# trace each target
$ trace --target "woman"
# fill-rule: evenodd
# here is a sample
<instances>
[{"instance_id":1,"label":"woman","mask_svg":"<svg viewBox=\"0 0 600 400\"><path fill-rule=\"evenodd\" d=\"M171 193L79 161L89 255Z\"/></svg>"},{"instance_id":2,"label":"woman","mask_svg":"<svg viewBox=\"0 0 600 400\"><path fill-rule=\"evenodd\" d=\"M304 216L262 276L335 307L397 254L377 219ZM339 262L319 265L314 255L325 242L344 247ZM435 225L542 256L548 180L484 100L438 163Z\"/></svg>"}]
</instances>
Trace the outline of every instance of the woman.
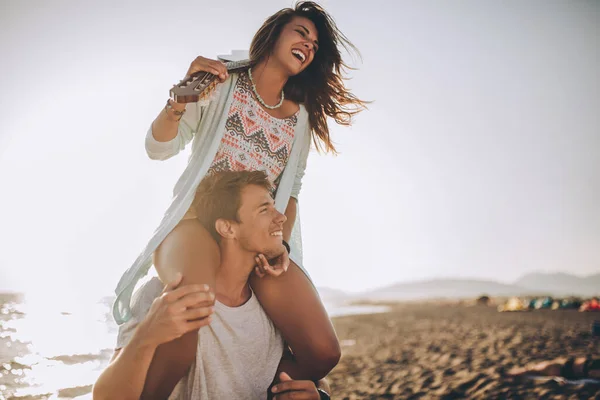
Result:
<instances>
[{"instance_id":1,"label":"woman","mask_svg":"<svg viewBox=\"0 0 600 400\"><path fill-rule=\"evenodd\" d=\"M292 378L318 380L324 376L335 366L340 356L339 346L332 326L314 287L302 268L300 233L297 212L297 201L311 141L320 149L335 153L326 122L328 116L343 125L349 125L353 115L364 109L364 104L344 87L341 70L347 67L342 60L338 46L354 48L320 6L311 2L301 2L293 9L283 9L266 20L253 39L250 50L250 69L230 76L221 62L199 57L190 65L187 76L202 70L218 75L220 83L209 104L196 103L183 106L170 101L153 123L145 141L150 158L165 159L178 153L193 137L192 152L188 166L175 186L175 197L160 226L144 251L120 280L114 310L115 318L119 324L129 318L129 301L135 284L151 265L152 258L162 282L170 282L177 273L183 273L183 284L204 283L214 288L215 275L220 262L217 244L199 221L193 202L196 187L205 174L222 170L263 169L274 183L276 207L287 216L282 236L292 250L270 263L261 254L256 264L269 275L261 279L259 270L251 282L253 289L266 312L282 333L294 354L296 362L285 367ZM169 366L161 372L150 370L149 377L156 372L162 381L174 386L194 360L197 334L192 333L164 346L155 356L156 363Z\"/></svg>"}]
</instances>

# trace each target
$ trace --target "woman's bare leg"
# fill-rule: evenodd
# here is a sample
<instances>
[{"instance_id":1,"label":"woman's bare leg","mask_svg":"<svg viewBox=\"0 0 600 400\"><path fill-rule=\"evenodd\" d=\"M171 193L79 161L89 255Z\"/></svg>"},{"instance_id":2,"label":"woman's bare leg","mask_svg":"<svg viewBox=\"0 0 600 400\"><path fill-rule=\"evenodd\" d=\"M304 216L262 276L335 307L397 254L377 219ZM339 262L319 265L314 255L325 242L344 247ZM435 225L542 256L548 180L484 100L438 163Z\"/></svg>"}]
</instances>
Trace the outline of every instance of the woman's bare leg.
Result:
<instances>
[{"instance_id":1,"label":"woman's bare leg","mask_svg":"<svg viewBox=\"0 0 600 400\"><path fill-rule=\"evenodd\" d=\"M163 283L171 281L176 273L181 273L183 277L181 285L196 284L209 284L214 294L214 288L217 270L220 264L220 252L217 243L197 219L190 219L181 221L165 239L154 254L154 264ZM188 371L196 357L198 338L198 332L191 332L178 339L158 347L150 366L144 388L143 399L164 399L168 397L177 383Z\"/></svg>"},{"instance_id":2,"label":"woman's bare leg","mask_svg":"<svg viewBox=\"0 0 600 400\"><path fill-rule=\"evenodd\" d=\"M293 352L298 369L290 374L294 379L302 379L319 380L328 374L337 364L341 355L340 346L333 327L315 288L306 275L295 263L291 262L288 271L278 277L267 276L260 278L253 274L251 278L251 285L257 297L267 314L280 331Z\"/></svg>"}]
</instances>

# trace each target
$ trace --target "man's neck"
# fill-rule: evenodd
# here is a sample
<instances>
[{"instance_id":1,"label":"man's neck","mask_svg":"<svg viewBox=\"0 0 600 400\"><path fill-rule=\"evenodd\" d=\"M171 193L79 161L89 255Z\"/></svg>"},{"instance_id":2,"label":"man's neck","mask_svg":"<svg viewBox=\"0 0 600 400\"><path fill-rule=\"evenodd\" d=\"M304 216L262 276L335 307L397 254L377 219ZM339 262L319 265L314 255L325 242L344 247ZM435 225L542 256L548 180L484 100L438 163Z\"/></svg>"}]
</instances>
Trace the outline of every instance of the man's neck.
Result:
<instances>
[{"instance_id":1,"label":"man's neck","mask_svg":"<svg viewBox=\"0 0 600 400\"><path fill-rule=\"evenodd\" d=\"M230 307L237 307L243 305L251 297L251 292L248 280L253 270L255 264L253 255L245 252L240 252L239 248L234 248L226 244L222 244L221 249L221 263L216 278L216 300Z\"/></svg>"}]
</instances>

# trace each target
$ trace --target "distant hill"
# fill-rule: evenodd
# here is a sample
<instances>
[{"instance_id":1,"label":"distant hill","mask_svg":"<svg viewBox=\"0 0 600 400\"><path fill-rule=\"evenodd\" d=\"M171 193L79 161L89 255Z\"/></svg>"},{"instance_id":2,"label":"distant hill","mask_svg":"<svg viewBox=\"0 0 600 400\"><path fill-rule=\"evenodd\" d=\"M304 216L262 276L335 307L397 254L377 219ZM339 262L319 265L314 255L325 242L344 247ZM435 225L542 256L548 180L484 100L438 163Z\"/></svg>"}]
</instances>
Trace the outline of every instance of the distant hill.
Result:
<instances>
[{"instance_id":1,"label":"distant hill","mask_svg":"<svg viewBox=\"0 0 600 400\"><path fill-rule=\"evenodd\" d=\"M530 290L549 293L556 296L566 296L570 295L585 296L589 296L600 295L600 274L595 274L581 277L564 273L543 273L538 272L527 274L515 282L515 284Z\"/></svg>"},{"instance_id":2,"label":"distant hill","mask_svg":"<svg viewBox=\"0 0 600 400\"><path fill-rule=\"evenodd\" d=\"M375 300L419 300L437 298L474 298L482 295L497 296L538 296L547 295L559 297L574 296L588 297L600 295L600 274L580 277L564 273L538 273L527 274L512 284L507 284L489 280L465 279L437 279L398 283L388 286L365 292L352 296L353 298Z\"/></svg>"},{"instance_id":3,"label":"distant hill","mask_svg":"<svg viewBox=\"0 0 600 400\"><path fill-rule=\"evenodd\" d=\"M389 286L359 294L357 297L374 300L418 300L434 298L471 298L480 296L484 294L491 296L509 296L520 295L528 291L523 288L515 285L498 283L493 281L468 279L435 279L405 283L399 283Z\"/></svg>"},{"instance_id":4,"label":"distant hill","mask_svg":"<svg viewBox=\"0 0 600 400\"><path fill-rule=\"evenodd\" d=\"M341 290L324 287L318 287L317 290L323 302L334 302L345 301L351 296Z\"/></svg>"}]
</instances>

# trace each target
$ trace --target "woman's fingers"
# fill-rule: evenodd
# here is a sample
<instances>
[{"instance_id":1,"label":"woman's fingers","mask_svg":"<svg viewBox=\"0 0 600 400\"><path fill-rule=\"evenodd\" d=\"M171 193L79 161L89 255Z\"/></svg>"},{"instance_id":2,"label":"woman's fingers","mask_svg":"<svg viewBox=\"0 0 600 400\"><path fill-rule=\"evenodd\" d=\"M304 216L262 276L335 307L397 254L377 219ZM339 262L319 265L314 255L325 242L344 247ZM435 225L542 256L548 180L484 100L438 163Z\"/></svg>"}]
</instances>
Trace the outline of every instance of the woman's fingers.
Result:
<instances>
[{"instance_id":1,"label":"woman's fingers","mask_svg":"<svg viewBox=\"0 0 600 400\"><path fill-rule=\"evenodd\" d=\"M284 270L282 269L275 269L271 267L270 266L267 270L267 274L271 276L277 277L283 274Z\"/></svg>"},{"instance_id":2,"label":"woman's fingers","mask_svg":"<svg viewBox=\"0 0 600 400\"><path fill-rule=\"evenodd\" d=\"M255 261L257 266L263 274L267 272L266 266L269 264L265 265L263 261L260 256L261 255L259 255L255 257Z\"/></svg>"},{"instance_id":3,"label":"woman's fingers","mask_svg":"<svg viewBox=\"0 0 600 400\"><path fill-rule=\"evenodd\" d=\"M277 264L276 264L272 266L267 259L263 254L260 255L263 265L265 265L265 269L267 273L273 276L279 276L288 269L283 265L279 265L280 262L285 261L280 257L277 258Z\"/></svg>"},{"instance_id":4,"label":"woman's fingers","mask_svg":"<svg viewBox=\"0 0 600 400\"><path fill-rule=\"evenodd\" d=\"M260 276L258 277L263 278L265 275L257 265L254 270L257 276Z\"/></svg>"},{"instance_id":5,"label":"woman's fingers","mask_svg":"<svg viewBox=\"0 0 600 400\"><path fill-rule=\"evenodd\" d=\"M225 64L219 61L215 60L210 60L209 59L211 68L213 68L216 72L215 76L216 74L222 82L223 81L228 77L228 72L226 67Z\"/></svg>"},{"instance_id":6,"label":"woman's fingers","mask_svg":"<svg viewBox=\"0 0 600 400\"><path fill-rule=\"evenodd\" d=\"M198 56L191 64L186 76L190 76L198 72L202 71L210 73L218 77L221 82L225 81L229 75L225 64L219 61L210 59L200 56Z\"/></svg>"}]
</instances>

